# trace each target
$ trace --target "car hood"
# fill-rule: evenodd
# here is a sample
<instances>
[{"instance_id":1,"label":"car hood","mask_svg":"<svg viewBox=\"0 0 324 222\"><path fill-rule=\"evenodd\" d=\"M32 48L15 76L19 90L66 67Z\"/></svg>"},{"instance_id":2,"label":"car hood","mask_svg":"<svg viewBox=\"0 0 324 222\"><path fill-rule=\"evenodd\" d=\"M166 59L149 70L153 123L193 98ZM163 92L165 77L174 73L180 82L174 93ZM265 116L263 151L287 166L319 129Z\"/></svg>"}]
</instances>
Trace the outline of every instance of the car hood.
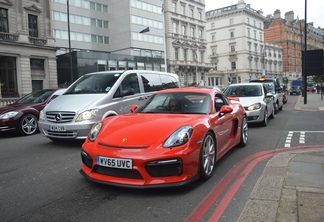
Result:
<instances>
[{"instance_id":1,"label":"car hood","mask_svg":"<svg viewBox=\"0 0 324 222\"><path fill-rule=\"evenodd\" d=\"M261 96L257 96L259 97L239 97L240 101L240 102L242 105L243 106L247 106L257 103L261 102L263 97Z\"/></svg>"},{"instance_id":2,"label":"car hood","mask_svg":"<svg viewBox=\"0 0 324 222\"><path fill-rule=\"evenodd\" d=\"M90 105L91 104L98 103L100 102L100 98L103 98L103 94L69 94L65 95L62 95L58 97L49 103L46 107L46 112L51 111L67 111L76 112Z\"/></svg>"},{"instance_id":3,"label":"car hood","mask_svg":"<svg viewBox=\"0 0 324 222\"><path fill-rule=\"evenodd\" d=\"M40 105L38 104L40 103L34 104L36 103L13 103L15 104L11 104L6 106L0 107L0 114L1 114L13 111L19 111L29 108L33 108Z\"/></svg>"},{"instance_id":4,"label":"car hood","mask_svg":"<svg viewBox=\"0 0 324 222\"><path fill-rule=\"evenodd\" d=\"M185 126L197 124L202 118L206 118L206 116L198 115L158 114L147 114L134 113L130 114L122 115L105 119L104 121L104 127L102 128L98 138L98 142L111 146L116 147L123 147L144 148L149 146L154 143L162 143L176 130L182 126Z\"/></svg>"}]
</instances>

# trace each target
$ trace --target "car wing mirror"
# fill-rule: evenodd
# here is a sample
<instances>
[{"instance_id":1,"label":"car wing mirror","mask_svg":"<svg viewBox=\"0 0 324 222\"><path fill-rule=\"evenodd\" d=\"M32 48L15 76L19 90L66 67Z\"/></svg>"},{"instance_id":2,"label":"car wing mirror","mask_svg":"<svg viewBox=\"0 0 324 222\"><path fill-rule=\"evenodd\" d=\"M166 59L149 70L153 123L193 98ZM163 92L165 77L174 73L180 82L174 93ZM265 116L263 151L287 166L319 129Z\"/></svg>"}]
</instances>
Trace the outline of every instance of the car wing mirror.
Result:
<instances>
[{"instance_id":1,"label":"car wing mirror","mask_svg":"<svg viewBox=\"0 0 324 222\"><path fill-rule=\"evenodd\" d=\"M230 113L233 112L233 108L228 105L223 105L220 109L219 114L222 116L226 114L226 113Z\"/></svg>"},{"instance_id":2,"label":"car wing mirror","mask_svg":"<svg viewBox=\"0 0 324 222\"><path fill-rule=\"evenodd\" d=\"M130 109L130 112L133 113L137 110L138 106L136 105L132 105Z\"/></svg>"}]
</instances>

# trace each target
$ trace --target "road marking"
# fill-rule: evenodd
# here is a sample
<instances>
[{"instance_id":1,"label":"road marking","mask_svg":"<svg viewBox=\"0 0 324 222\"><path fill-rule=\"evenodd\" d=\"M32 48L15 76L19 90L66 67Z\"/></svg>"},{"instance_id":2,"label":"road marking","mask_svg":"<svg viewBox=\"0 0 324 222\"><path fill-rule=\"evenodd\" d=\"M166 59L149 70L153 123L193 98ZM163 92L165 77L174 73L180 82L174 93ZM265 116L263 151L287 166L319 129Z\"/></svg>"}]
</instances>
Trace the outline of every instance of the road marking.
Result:
<instances>
[{"instance_id":1,"label":"road marking","mask_svg":"<svg viewBox=\"0 0 324 222\"><path fill-rule=\"evenodd\" d=\"M305 144L306 141L305 140L306 132L307 134L310 133L324 133L324 131L289 131L285 141L284 147L291 147L291 143L294 132L295 134L299 134L299 143L301 144Z\"/></svg>"}]
</instances>

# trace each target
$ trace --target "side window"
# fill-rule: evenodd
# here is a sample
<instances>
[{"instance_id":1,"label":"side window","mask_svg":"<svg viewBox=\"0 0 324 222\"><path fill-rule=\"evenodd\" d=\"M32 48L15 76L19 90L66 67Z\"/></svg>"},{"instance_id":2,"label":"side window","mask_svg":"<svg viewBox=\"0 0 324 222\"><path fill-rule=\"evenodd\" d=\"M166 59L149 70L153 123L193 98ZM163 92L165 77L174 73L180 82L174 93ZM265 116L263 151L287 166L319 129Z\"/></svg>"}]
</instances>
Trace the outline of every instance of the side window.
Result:
<instances>
[{"instance_id":1,"label":"side window","mask_svg":"<svg viewBox=\"0 0 324 222\"><path fill-rule=\"evenodd\" d=\"M141 76L143 83L144 88L144 92L150 92L162 90L163 88L161 80L158 74L148 73L142 73Z\"/></svg>"},{"instance_id":2,"label":"side window","mask_svg":"<svg viewBox=\"0 0 324 222\"><path fill-rule=\"evenodd\" d=\"M160 76L162 83L162 85L163 89L176 88L180 87L179 86L177 81L176 78L175 78L172 76L165 75L161 74Z\"/></svg>"},{"instance_id":3,"label":"side window","mask_svg":"<svg viewBox=\"0 0 324 222\"><path fill-rule=\"evenodd\" d=\"M124 79L121 84L122 90L133 89L135 94L138 93L140 93L139 82L138 83L138 78L136 73L132 73L132 74L127 75Z\"/></svg>"},{"instance_id":4,"label":"side window","mask_svg":"<svg viewBox=\"0 0 324 222\"><path fill-rule=\"evenodd\" d=\"M229 104L228 100L224 98L225 97L220 94L216 94L215 97L215 112L219 112L221 108L223 105L227 105Z\"/></svg>"},{"instance_id":5,"label":"side window","mask_svg":"<svg viewBox=\"0 0 324 222\"><path fill-rule=\"evenodd\" d=\"M265 95L269 92L266 86L264 85L263 84L263 88Z\"/></svg>"}]
</instances>

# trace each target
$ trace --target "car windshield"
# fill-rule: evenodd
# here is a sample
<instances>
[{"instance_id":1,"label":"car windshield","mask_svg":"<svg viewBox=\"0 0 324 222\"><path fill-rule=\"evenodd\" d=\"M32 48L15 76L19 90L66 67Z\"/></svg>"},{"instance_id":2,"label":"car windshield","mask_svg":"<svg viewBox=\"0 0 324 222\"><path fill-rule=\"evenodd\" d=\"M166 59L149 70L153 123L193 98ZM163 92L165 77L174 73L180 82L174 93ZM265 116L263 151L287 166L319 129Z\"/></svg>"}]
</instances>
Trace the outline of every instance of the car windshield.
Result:
<instances>
[{"instance_id":1,"label":"car windshield","mask_svg":"<svg viewBox=\"0 0 324 222\"><path fill-rule=\"evenodd\" d=\"M172 114L174 113L179 114L179 113L186 114L206 114L210 113L210 107L211 99L209 94L196 93L186 92L187 93L182 92L172 93L154 94L148 101L137 109L135 113L165 113Z\"/></svg>"},{"instance_id":2,"label":"car windshield","mask_svg":"<svg viewBox=\"0 0 324 222\"><path fill-rule=\"evenodd\" d=\"M100 73L96 74L86 75L79 79L70 87L68 89L65 93L66 94L82 94L103 93L107 93L112 87L121 75L121 73Z\"/></svg>"},{"instance_id":3,"label":"car windshield","mask_svg":"<svg viewBox=\"0 0 324 222\"><path fill-rule=\"evenodd\" d=\"M20 104L25 103L40 103L45 101L55 90L40 90L38 91L33 92L29 94L28 94L15 102L16 103Z\"/></svg>"},{"instance_id":4,"label":"car windshield","mask_svg":"<svg viewBox=\"0 0 324 222\"><path fill-rule=\"evenodd\" d=\"M226 96L245 97L253 97L262 96L262 92L261 87L260 85L252 85L248 84L250 85L236 85L229 86L225 89L224 93Z\"/></svg>"}]
</instances>

